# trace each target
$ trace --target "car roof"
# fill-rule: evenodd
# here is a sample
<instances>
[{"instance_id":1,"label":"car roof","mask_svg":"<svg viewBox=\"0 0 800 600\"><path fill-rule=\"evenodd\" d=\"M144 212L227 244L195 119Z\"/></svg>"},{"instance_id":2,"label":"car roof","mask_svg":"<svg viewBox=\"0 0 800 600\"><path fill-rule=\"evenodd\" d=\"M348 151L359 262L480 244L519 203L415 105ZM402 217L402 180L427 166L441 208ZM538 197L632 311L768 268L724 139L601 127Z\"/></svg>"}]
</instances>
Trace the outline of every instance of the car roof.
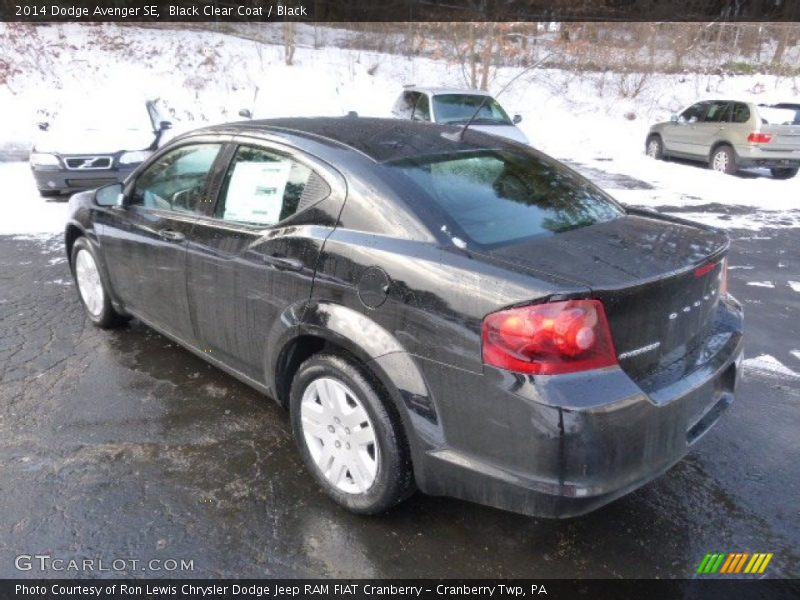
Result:
<instances>
[{"instance_id":1,"label":"car roof","mask_svg":"<svg viewBox=\"0 0 800 600\"><path fill-rule=\"evenodd\" d=\"M458 94L484 96L492 96L489 92L484 90L467 88L458 88L418 86L414 85L410 86L405 86L403 91L416 91L432 95L447 94Z\"/></svg>"},{"instance_id":2,"label":"car roof","mask_svg":"<svg viewBox=\"0 0 800 600\"><path fill-rule=\"evenodd\" d=\"M761 105L772 106L770 105L780 104L800 106L797 102L785 101L779 99L763 97L756 97L741 96L737 97L714 97L702 99L695 102L693 104L716 102L724 102L729 103L734 102L759 106Z\"/></svg>"},{"instance_id":3,"label":"car roof","mask_svg":"<svg viewBox=\"0 0 800 600\"><path fill-rule=\"evenodd\" d=\"M442 135L458 133L461 128L456 126L444 126L426 122L396 119L368 118L346 116L340 117L287 118L245 121L209 127L192 133L265 134L286 134L311 140L332 142L356 151L379 163L416 157L464 151L510 147L513 143L491 135L472 130L467 131L461 140Z\"/></svg>"}]
</instances>

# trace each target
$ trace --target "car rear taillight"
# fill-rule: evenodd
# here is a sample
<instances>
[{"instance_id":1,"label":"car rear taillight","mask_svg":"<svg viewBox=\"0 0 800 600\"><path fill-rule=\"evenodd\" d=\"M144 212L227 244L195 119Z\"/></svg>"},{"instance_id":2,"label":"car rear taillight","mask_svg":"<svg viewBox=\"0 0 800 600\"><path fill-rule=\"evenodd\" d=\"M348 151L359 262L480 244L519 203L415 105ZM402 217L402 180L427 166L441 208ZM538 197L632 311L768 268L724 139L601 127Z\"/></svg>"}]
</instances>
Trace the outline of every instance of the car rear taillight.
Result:
<instances>
[{"instance_id":1,"label":"car rear taillight","mask_svg":"<svg viewBox=\"0 0 800 600\"><path fill-rule=\"evenodd\" d=\"M772 139L773 135L768 133L754 132L748 135L747 139L748 143L763 144L769 143Z\"/></svg>"},{"instance_id":2,"label":"car rear taillight","mask_svg":"<svg viewBox=\"0 0 800 600\"><path fill-rule=\"evenodd\" d=\"M694 273L695 277L702 277L714 270L719 264L720 270L718 277L719 281L719 295L723 296L727 294L727 256L718 262L710 262L694 269Z\"/></svg>"},{"instance_id":3,"label":"car rear taillight","mask_svg":"<svg viewBox=\"0 0 800 600\"><path fill-rule=\"evenodd\" d=\"M719 289L719 296L722 297L726 296L728 293L728 260L726 256L721 262L720 282Z\"/></svg>"},{"instance_id":4,"label":"car rear taillight","mask_svg":"<svg viewBox=\"0 0 800 600\"><path fill-rule=\"evenodd\" d=\"M602 302L595 300L569 300L510 309L488 315L483 321L482 334L482 352L484 364L515 372L548 375L590 370L617 365L616 354Z\"/></svg>"}]
</instances>

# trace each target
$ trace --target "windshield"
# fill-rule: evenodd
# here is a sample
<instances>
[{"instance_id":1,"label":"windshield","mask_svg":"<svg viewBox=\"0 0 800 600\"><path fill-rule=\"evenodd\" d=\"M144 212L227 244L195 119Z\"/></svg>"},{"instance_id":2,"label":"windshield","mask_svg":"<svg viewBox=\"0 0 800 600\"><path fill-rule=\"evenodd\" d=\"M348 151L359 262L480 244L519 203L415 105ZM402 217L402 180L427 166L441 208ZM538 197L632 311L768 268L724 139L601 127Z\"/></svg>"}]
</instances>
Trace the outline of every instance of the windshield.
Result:
<instances>
[{"instance_id":1,"label":"windshield","mask_svg":"<svg viewBox=\"0 0 800 600\"><path fill-rule=\"evenodd\" d=\"M478 124L493 125L513 125L506 112L495 99L482 95L454 94L441 94L433 96L433 106L435 121L442 124L465 123L472 118L481 103L485 100L485 104L481 108L474 122Z\"/></svg>"},{"instance_id":2,"label":"windshield","mask_svg":"<svg viewBox=\"0 0 800 600\"><path fill-rule=\"evenodd\" d=\"M495 247L538 236L558 233L614 219L624 214L623 209L596 187L557 163L532 154L503 150L482 150L474 152L432 156L397 161L388 165L415 183L414 196L437 206L461 231L453 234L479 245Z\"/></svg>"},{"instance_id":3,"label":"windshield","mask_svg":"<svg viewBox=\"0 0 800 600\"><path fill-rule=\"evenodd\" d=\"M761 104L758 110L763 123L768 124L782 124L795 125L800 124L800 106L788 104L766 105Z\"/></svg>"}]
</instances>

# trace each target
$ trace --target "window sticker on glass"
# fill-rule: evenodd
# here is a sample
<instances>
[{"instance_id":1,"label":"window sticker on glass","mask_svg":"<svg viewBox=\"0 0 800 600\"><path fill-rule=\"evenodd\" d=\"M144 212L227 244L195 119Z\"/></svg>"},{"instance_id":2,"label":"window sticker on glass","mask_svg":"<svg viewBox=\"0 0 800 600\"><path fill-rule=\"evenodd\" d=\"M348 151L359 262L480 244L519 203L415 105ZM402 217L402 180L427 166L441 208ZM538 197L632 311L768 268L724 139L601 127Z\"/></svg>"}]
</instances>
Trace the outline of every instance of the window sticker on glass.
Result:
<instances>
[{"instance_id":1,"label":"window sticker on glass","mask_svg":"<svg viewBox=\"0 0 800 600\"><path fill-rule=\"evenodd\" d=\"M291 167L291 161L283 160L272 162L242 162L236 163L230 178L225 204L224 219L271 226L279 221L286 187Z\"/></svg>"}]
</instances>

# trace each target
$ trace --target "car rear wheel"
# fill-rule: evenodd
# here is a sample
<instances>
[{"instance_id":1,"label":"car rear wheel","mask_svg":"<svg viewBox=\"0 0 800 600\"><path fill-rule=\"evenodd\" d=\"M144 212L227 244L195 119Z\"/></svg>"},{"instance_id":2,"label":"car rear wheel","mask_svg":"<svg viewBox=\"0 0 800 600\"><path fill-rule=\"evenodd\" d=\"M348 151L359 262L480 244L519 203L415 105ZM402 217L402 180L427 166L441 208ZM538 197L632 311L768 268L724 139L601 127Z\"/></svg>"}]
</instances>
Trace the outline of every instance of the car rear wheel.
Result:
<instances>
[{"instance_id":1,"label":"car rear wheel","mask_svg":"<svg viewBox=\"0 0 800 600\"><path fill-rule=\"evenodd\" d=\"M358 364L335 354L322 354L311 357L301 365L292 383L290 395L290 411L294 435L306 466L324 490L334 501L351 511L363 514L373 514L385 511L404 499L413 491L413 478L409 453L399 419L384 400L377 387Z\"/></svg>"},{"instance_id":2,"label":"car rear wheel","mask_svg":"<svg viewBox=\"0 0 800 600\"><path fill-rule=\"evenodd\" d=\"M661 160L664 158L663 149L663 143L660 137L656 135L652 135L654 136L649 137L646 144L646 152L647 156L657 160Z\"/></svg>"},{"instance_id":3,"label":"car rear wheel","mask_svg":"<svg viewBox=\"0 0 800 600\"><path fill-rule=\"evenodd\" d=\"M75 242L72 249L71 258L72 271L80 297L89 318L95 325L101 328L111 328L124 322L126 318L116 312L112 305L100 272L95 252L90 242L84 237L79 237Z\"/></svg>"},{"instance_id":4,"label":"car rear wheel","mask_svg":"<svg viewBox=\"0 0 800 600\"><path fill-rule=\"evenodd\" d=\"M710 165L711 169L718 172L729 174L733 174L737 172L736 157L732 149L728 146L720 146L711 154Z\"/></svg>"},{"instance_id":5,"label":"car rear wheel","mask_svg":"<svg viewBox=\"0 0 800 600\"><path fill-rule=\"evenodd\" d=\"M775 168L771 169L772 178L783 180L793 178L798 172L798 168Z\"/></svg>"}]
</instances>

